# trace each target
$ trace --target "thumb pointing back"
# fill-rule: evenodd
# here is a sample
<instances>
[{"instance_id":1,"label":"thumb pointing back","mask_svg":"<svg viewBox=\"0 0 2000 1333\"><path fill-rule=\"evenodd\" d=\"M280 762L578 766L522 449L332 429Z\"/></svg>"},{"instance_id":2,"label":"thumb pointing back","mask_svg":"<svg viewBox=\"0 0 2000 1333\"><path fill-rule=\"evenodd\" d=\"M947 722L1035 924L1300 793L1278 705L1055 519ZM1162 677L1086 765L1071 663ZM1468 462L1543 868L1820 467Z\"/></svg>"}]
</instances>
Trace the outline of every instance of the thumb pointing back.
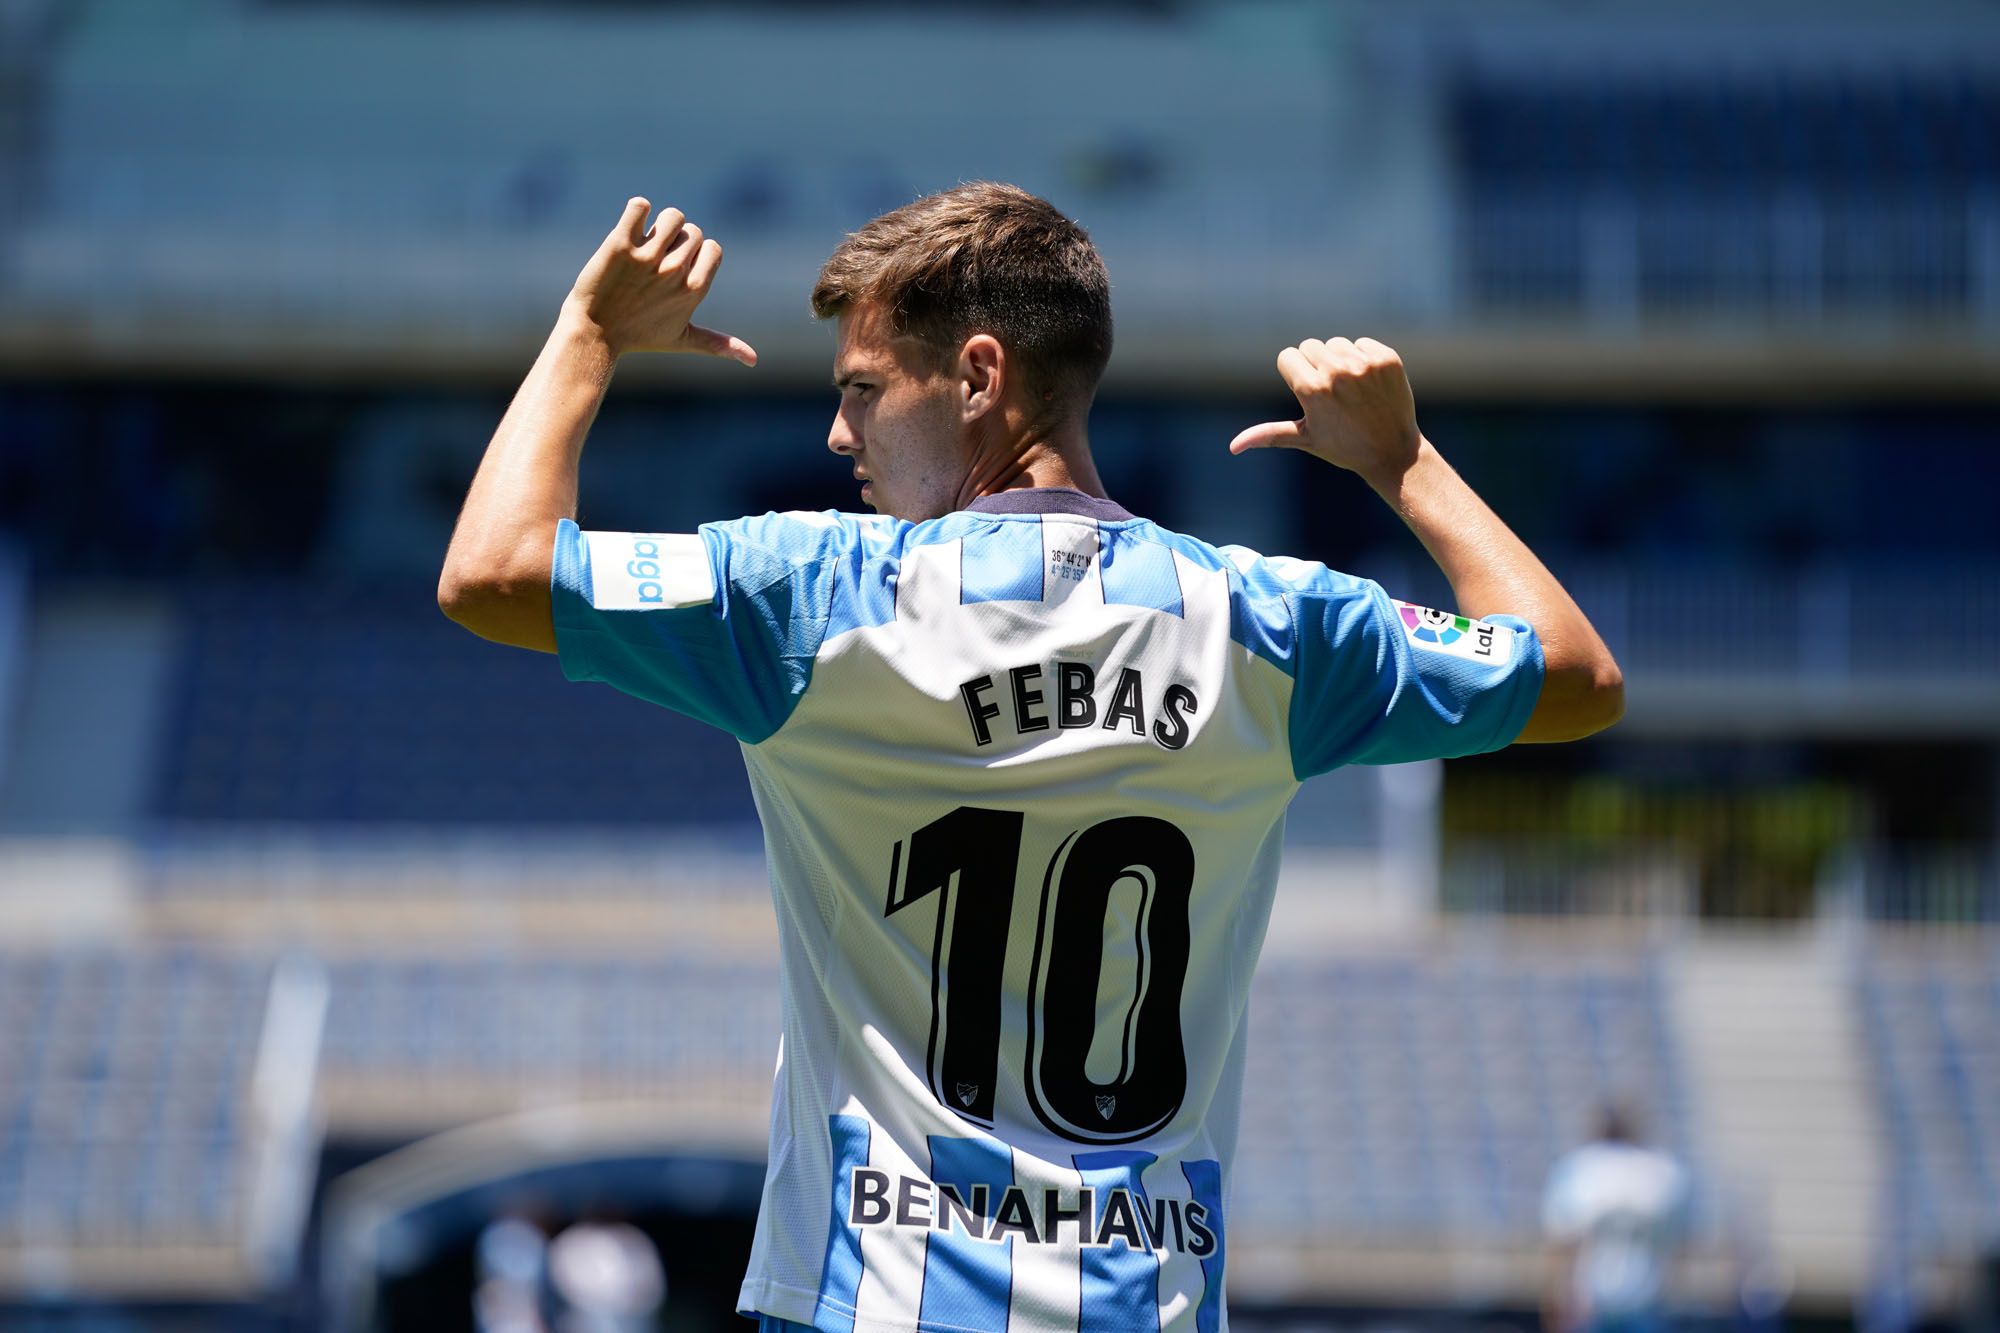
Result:
<instances>
[{"instance_id":1,"label":"thumb pointing back","mask_svg":"<svg viewBox=\"0 0 2000 1333\"><path fill-rule=\"evenodd\" d=\"M1277 447L1303 447L1305 436L1302 420L1301 421L1269 422L1250 427L1238 434L1229 444L1229 450L1233 456L1253 449Z\"/></svg>"},{"instance_id":2,"label":"thumb pointing back","mask_svg":"<svg viewBox=\"0 0 2000 1333\"><path fill-rule=\"evenodd\" d=\"M688 324L686 332L686 343L694 350L706 354L735 360L746 366L756 366L758 354L748 343L737 337L698 325Z\"/></svg>"}]
</instances>

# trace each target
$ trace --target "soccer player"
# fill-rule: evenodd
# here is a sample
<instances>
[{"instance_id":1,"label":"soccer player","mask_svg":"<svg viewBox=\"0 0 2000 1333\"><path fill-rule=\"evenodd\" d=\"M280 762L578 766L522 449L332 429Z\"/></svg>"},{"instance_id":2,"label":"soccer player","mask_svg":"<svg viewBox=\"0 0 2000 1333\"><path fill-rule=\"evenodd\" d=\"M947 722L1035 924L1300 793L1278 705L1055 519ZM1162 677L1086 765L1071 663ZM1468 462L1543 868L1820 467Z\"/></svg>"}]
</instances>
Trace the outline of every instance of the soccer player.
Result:
<instances>
[{"instance_id":1,"label":"soccer player","mask_svg":"<svg viewBox=\"0 0 2000 1333\"><path fill-rule=\"evenodd\" d=\"M562 670L723 727L740 740L765 834L780 939L785 1021L771 1114L767 1181L740 1308L775 1329L1220 1330L1248 986L1271 909L1286 806L1303 779L1346 763L1396 763L1590 735L1622 713L1619 670L1577 605L1419 432L1405 372L1393 350L1369 339L1306 338L1276 358L1303 416L1244 430L1229 449L1296 448L1355 473L1405 520L1450 579L1461 615L1404 606L1370 581L1165 530L1111 500L1090 458L1085 418L1113 342L1107 273L1085 232L1044 201L1011 186L975 182L892 210L842 241L822 270L810 301L838 330L830 449L848 460L874 515L789 512L704 524L697 534L585 532L574 522L582 442L621 353L696 352L756 363L747 343L689 322L716 275L722 252L679 212L636 198L587 264L479 467L447 556L438 594L447 614L484 638L559 654Z\"/></svg>"}]
</instances>

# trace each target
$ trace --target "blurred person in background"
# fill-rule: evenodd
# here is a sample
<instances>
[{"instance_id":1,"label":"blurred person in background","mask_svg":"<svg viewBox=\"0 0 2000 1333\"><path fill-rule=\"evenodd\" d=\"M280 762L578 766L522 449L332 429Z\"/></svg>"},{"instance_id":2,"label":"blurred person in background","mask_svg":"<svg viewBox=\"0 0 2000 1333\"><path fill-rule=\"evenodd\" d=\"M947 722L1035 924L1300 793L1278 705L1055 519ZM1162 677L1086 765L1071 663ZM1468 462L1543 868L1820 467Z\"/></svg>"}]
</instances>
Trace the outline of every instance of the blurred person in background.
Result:
<instances>
[{"instance_id":1,"label":"blurred person in background","mask_svg":"<svg viewBox=\"0 0 2000 1333\"><path fill-rule=\"evenodd\" d=\"M1269 918L1287 807L1302 780L1348 763L1398 763L1592 735L1622 714L1622 677L1582 610L1421 434L1401 359L1373 339L1305 338L1276 356L1301 417L1249 427L1229 449L1294 448L1355 474L1407 523L1451 582L1460 614L1399 604L1374 582L1165 530L1112 501L1093 462L1085 425L1112 343L1109 279L1088 235L1044 199L984 181L918 200L874 219L835 248L811 295L815 315L836 321L835 412L827 440L878 515L794 512L710 523L694 534L586 532L575 522L581 449L621 353L692 352L756 364L743 339L690 322L720 267L721 247L678 212L635 197L583 270L476 473L440 575L439 605L488 640L559 654L561 669L722 727L741 740L770 860L785 1000L765 1191L739 1309L770 1328L1042 1330L1219 1328L1249 981Z\"/></svg>"},{"instance_id":2,"label":"blurred person in background","mask_svg":"<svg viewBox=\"0 0 2000 1333\"><path fill-rule=\"evenodd\" d=\"M555 1333L644 1333L655 1328L667 1295L667 1280L657 1247L643 1231L598 1209L560 1231L548 1245L549 1284L557 1305Z\"/></svg>"},{"instance_id":3,"label":"blurred person in background","mask_svg":"<svg viewBox=\"0 0 2000 1333\"><path fill-rule=\"evenodd\" d=\"M475 1324L480 1333L546 1333L543 1305L546 1288L548 1240L544 1229L524 1210L510 1210L493 1219L481 1232L476 1244L477 1283L474 1296Z\"/></svg>"},{"instance_id":4,"label":"blurred person in background","mask_svg":"<svg viewBox=\"0 0 2000 1333\"><path fill-rule=\"evenodd\" d=\"M1685 1167L1667 1151L1642 1145L1634 1113L1621 1105L1601 1108L1592 1140L1560 1158L1552 1170L1543 1202L1543 1224L1549 1247L1544 1316L1549 1333L1665 1333L1668 1321L1667 1284L1687 1237L1690 1182Z\"/></svg>"}]
</instances>

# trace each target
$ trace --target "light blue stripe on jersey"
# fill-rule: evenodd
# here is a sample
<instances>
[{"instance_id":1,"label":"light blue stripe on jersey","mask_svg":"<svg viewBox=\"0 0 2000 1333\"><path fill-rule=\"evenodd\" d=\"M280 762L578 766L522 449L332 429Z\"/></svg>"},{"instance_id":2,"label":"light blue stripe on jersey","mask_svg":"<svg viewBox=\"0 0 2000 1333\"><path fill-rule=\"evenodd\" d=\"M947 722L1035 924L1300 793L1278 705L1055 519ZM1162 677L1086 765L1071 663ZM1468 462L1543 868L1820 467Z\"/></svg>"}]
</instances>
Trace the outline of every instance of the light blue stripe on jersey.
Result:
<instances>
[{"instance_id":1,"label":"light blue stripe on jersey","mask_svg":"<svg viewBox=\"0 0 2000 1333\"><path fill-rule=\"evenodd\" d=\"M861 529L862 540L853 549L839 552L839 561L851 568L838 570L832 581L826 639L857 628L887 624L895 620L900 566L899 548L870 541L871 532Z\"/></svg>"},{"instance_id":2,"label":"light blue stripe on jersey","mask_svg":"<svg viewBox=\"0 0 2000 1333\"><path fill-rule=\"evenodd\" d=\"M598 681L720 727L753 746L782 728L807 689L822 645L829 636L894 621L902 559L919 547L959 541L961 602L1045 602L1048 567L1041 516L958 512L916 525L837 514L769 514L700 528L715 593L705 605L626 605L614 594L597 606L590 546L572 521L559 523L552 575L553 618L563 671L573 679ZM1489 620L1514 631L1511 661L1490 663L1424 647L1412 641L1393 602L1378 585L1305 561L1269 559L1235 548L1219 548L1136 519L1097 524L1105 605L1134 605L1185 615L1175 556L1227 578L1231 639L1293 678L1286 736L1299 779L1349 763L1381 764L1486 752L1512 743L1537 705L1544 671L1541 645L1526 622L1498 614Z\"/></svg>"},{"instance_id":3,"label":"light blue stripe on jersey","mask_svg":"<svg viewBox=\"0 0 2000 1333\"><path fill-rule=\"evenodd\" d=\"M1296 774L1300 779L1352 762L1379 764L1487 752L1513 742L1535 707L1544 674L1542 647L1527 622L1496 614L1486 619L1516 631L1514 660L1490 665L1413 648L1390 598L1375 582L1330 570L1316 562L1269 559L1232 547L1219 548L1147 525L1150 533L1201 568L1224 569L1229 579L1232 639L1294 678L1288 734Z\"/></svg>"},{"instance_id":4,"label":"light blue stripe on jersey","mask_svg":"<svg viewBox=\"0 0 2000 1333\"><path fill-rule=\"evenodd\" d=\"M815 1328L843 1333L854 1328L856 1302L863 1271L860 1230L849 1221L853 1171L868 1164L871 1128L865 1117L838 1115L829 1117L832 1152L832 1199L829 1231L820 1284L820 1300L815 1315Z\"/></svg>"},{"instance_id":5,"label":"light blue stripe on jersey","mask_svg":"<svg viewBox=\"0 0 2000 1333\"><path fill-rule=\"evenodd\" d=\"M1012 518L991 521L981 529L965 533L961 539L961 604L1009 600L1042 601L1045 595L1045 565L1041 521Z\"/></svg>"},{"instance_id":6,"label":"light blue stripe on jersey","mask_svg":"<svg viewBox=\"0 0 2000 1333\"><path fill-rule=\"evenodd\" d=\"M1158 1159L1153 1154L1124 1150L1078 1154L1074 1158L1084 1186L1094 1191L1093 1239L1109 1239L1105 1246L1088 1245L1080 1252L1081 1296L1078 1333L1128 1333L1160 1327L1158 1292L1161 1261L1148 1234L1150 1210L1141 1174ZM1130 1243L1133 1230L1140 1238L1138 1249ZM1123 1201L1113 1199L1117 1190L1128 1192ZM1110 1215L1114 1206L1120 1210L1116 1219Z\"/></svg>"},{"instance_id":7,"label":"light blue stripe on jersey","mask_svg":"<svg viewBox=\"0 0 2000 1333\"><path fill-rule=\"evenodd\" d=\"M1193 1201L1201 1205L1205 1214L1203 1223L1215 1236L1214 1252L1201 1260L1204 1279L1204 1291L1197 1310L1196 1325L1197 1333L1218 1333L1221 1321L1226 1253L1226 1240L1221 1198L1220 1164L1213 1160L1183 1161L1182 1170L1189 1183Z\"/></svg>"},{"instance_id":8,"label":"light blue stripe on jersey","mask_svg":"<svg viewBox=\"0 0 2000 1333\"><path fill-rule=\"evenodd\" d=\"M571 519L558 523L551 574L551 613L562 669L570 679L600 681L729 732L745 743L759 743L781 727L806 689L828 617L833 584L824 569L859 543L854 526L832 515L809 521L782 514L701 527L700 533L714 591L708 603L599 607L588 540Z\"/></svg>"},{"instance_id":9,"label":"light blue stripe on jersey","mask_svg":"<svg viewBox=\"0 0 2000 1333\"><path fill-rule=\"evenodd\" d=\"M939 1224L928 1234L919 1323L921 1329L1004 1329L1008 1323L1014 1236L997 1245L967 1234L962 1221L954 1218L943 1190L948 1185L966 1205L989 1225L997 1212L1003 1192L1014 1183L1011 1149L993 1140L929 1135L932 1181L938 1186L932 1211Z\"/></svg>"},{"instance_id":10,"label":"light blue stripe on jersey","mask_svg":"<svg viewBox=\"0 0 2000 1333\"><path fill-rule=\"evenodd\" d=\"M1104 529L1099 562L1104 602L1108 605L1130 605L1148 607L1177 616L1184 616L1183 595L1172 552L1167 546L1115 529Z\"/></svg>"},{"instance_id":11,"label":"light blue stripe on jersey","mask_svg":"<svg viewBox=\"0 0 2000 1333\"><path fill-rule=\"evenodd\" d=\"M1247 573L1230 558L1233 547L1218 548L1191 537L1163 529L1146 520L1135 526L1148 538L1181 555L1198 568L1223 571L1228 579L1231 640L1290 675L1296 676L1296 627L1284 584L1266 567L1252 563Z\"/></svg>"}]
</instances>

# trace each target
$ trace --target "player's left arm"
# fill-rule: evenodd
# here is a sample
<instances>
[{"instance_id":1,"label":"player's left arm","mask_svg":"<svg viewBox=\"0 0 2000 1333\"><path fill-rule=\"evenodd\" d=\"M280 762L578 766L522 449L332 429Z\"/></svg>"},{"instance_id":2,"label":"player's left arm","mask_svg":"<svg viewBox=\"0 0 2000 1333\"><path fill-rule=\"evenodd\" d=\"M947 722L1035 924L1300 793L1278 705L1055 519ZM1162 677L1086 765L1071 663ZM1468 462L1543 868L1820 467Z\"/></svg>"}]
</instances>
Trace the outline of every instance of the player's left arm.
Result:
<instances>
[{"instance_id":1,"label":"player's left arm","mask_svg":"<svg viewBox=\"0 0 2000 1333\"><path fill-rule=\"evenodd\" d=\"M1572 1333L1579 1321L1573 1308L1574 1271L1579 1248L1574 1240L1562 1239L1549 1241L1544 1248L1541 1302L1542 1325L1546 1333Z\"/></svg>"},{"instance_id":2,"label":"player's left arm","mask_svg":"<svg viewBox=\"0 0 2000 1333\"><path fill-rule=\"evenodd\" d=\"M558 524L576 515L579 465L585 438L608 388L617 358L626 351L697 352L755 365L756 353L743 340L689 323L720 265L722 249L675 209L664 209L648 233L649 201L636 196L578 276L551 334L487 447L455 529L441 572L437 596L444 614L483 638L545 652L556 652L550 585Z\"/></svg>"},{"instance_id":3,"label":"player's left arm","mask_svg":"<svg viewBox=\"0 0 2000 1333\"><path fill-rule=\"evenodd\" d=\"M1300 420L1260 424L1243 431L1230 444L1232 454L1263 447L1299 448L1362 477L1411 529L1449 580L1460 612L1475 619L1508 613L1532 625L1543 649L1544 671L1539 697L1517 741L1552 742L1583 738L1618 722L1625 708L1622 672L1587 617L1551 572L1464 481L1418 428L1411 389L1397 352L1373 339L1308 339L1279 353L1278 370L1304 409Z\"/></svg>"}]
</instances>

